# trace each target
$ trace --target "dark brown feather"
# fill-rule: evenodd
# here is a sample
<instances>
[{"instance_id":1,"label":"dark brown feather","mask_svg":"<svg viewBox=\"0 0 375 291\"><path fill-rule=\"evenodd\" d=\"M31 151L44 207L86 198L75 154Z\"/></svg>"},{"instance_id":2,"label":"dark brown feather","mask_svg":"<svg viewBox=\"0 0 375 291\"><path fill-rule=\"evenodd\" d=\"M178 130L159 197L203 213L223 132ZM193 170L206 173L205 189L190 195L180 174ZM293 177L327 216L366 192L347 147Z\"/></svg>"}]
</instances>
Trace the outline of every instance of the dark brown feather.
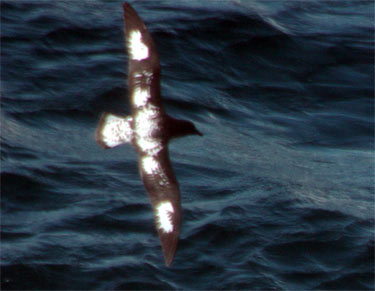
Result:
<instances>
[{"instance_id":1,"label":"dark brown feather","mask_svg":"<svg viewBox=\"0 0 375 291\"><path fill-rule=\"evenodd\" d=\"M162 112L164 112L161 100L160 91L160 65L158 53L154 42L144 23L132 7L127 3L122 4L124 9L125 27L126 46L128 53L128 57L130 54L129 42L131 31L137 30L141 32L143 43L147 46L149 54L148 58L141 60L132 60L129 56L129 68L128 85L130 98L132 98L134 89L136 85L142 88L150 87L151 97L152 95L151 103L156 106L158 106ZM151 72L152 76L150 77L145 74L145 72ZM131 102L132 107L132 111L136 110L133 105L135 103Z\"/></svg>"}]
</instances>

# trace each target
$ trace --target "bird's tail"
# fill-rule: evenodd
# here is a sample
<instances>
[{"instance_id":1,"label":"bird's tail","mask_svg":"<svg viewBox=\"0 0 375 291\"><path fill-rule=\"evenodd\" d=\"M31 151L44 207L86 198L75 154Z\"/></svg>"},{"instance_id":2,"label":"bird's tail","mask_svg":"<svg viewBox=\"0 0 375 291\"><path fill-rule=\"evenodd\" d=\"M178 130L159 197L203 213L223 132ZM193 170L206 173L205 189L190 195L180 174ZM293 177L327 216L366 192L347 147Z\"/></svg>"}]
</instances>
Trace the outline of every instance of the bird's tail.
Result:
<instances>
[{"instance_id":1,"label":"bird's tail","mask_svg":"<svg viewBox=\"0 0 375 291\"><path fill-rule=\"evenodd\" d=\"M112 148L125 143L130 143L133 138L132 121L132 117L128 116L124 117L115 115L110 113L104 113L101 118L98 127L96 131L96 140L102 147L107 148Z\"/></svg>"}]
</instances>

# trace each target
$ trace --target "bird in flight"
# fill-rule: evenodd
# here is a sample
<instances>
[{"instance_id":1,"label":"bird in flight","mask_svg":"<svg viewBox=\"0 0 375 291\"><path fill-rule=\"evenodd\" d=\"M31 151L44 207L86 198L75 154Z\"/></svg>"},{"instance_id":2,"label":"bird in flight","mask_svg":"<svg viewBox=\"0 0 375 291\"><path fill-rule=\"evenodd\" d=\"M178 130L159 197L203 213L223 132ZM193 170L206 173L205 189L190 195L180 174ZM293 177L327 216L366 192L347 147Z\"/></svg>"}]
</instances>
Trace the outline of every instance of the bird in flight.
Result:
<instances>
[{"instance_id":1,"label":"bird in flight","mask_svg":"<svg viewBox=\"0 0 375 291\"><path fill-rule=\"evenodd\" d=\"M190 121L176 119L168 115L163 107L160 90L160 63L155 44L144 23L129 3L123 3L123 9L125 24L125 43L129 60L128 89L131 111L130 116L120 116L110 113L103 113L96 131L96 140L103 148L112 148L128 142L134 146L139 156L138 161L140 174L153 208L156 227L161 243L166 265L171 266L177 247L180 232L181 218L181 207L179 186L171 165L168 150L168 144L171 139L188 135L202 135Z\"/></svg>"}]
</instances>

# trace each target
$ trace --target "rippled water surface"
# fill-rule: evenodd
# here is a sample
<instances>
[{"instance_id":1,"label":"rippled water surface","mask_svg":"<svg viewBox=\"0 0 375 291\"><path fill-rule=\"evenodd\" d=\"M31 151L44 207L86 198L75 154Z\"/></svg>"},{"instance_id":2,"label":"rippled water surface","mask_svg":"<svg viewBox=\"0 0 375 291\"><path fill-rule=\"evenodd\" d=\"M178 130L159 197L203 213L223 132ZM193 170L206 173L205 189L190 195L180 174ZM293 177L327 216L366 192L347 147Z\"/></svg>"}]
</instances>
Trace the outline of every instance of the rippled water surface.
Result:
<instances>
[{"instance_id":1,"label":"rippled water surface","mask_svg":"<svg viewBox=\"0 0 375 291\"><path fill-rule=\"evenodd\" d=\"M171 160L181 188L183 211L181 239L172 268L165 267L149 201L138 173L137 156L131 145L103 151L94 141L94 132L102 111L127 114L127 57L124 51L122 8L120 1L89 0L83 1L3 1L1 6L1 289L294 289L374 289L374 5L373 1L241 1L133 1L133 6L145 21L157 44L161 60L164 103L171 116L192 120L205 137L189 137L174 141L170 147Z\"/></svg>"}]
</instances>

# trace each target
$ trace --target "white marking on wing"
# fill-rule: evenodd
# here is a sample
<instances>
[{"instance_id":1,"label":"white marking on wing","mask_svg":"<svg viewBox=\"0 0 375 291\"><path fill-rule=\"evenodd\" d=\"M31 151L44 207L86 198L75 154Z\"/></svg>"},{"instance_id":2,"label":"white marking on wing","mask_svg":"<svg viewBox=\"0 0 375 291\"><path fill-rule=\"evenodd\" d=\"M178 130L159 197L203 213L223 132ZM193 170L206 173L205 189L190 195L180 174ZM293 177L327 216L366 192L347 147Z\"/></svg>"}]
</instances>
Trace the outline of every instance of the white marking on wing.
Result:
<instances>
[{"instance_id":1,"label":"white marking on wing","mask_svg":"<svg viewBox=\"0 0 375 291\"><path fill-rule=\"evenodd\" d=\"M162 145L161 142L155 139L151 138L138 138L138 140L137 141L139 146L141 147L142 151L150 155L155 155L162 149Z\"/></svg>"},{"instance_id":2,"label":"white marking on wing","mask_svg":"<svg viewBox=\"0 0 375 291\"><path fill-rule=\"evenodd\" d=\"M142 60L148 58L149 54L149 52L148 48L142 41L142 35L140 31L136 30L132 30L130 33L129 42L129 51L131 59L136 60Z\"/></svg>"},{"instance_id":3,"label":"white marking on wing","mask_svg":"<svg viewBox=\"0 0 375 291\"><path fill-rule=\"evenodd\" d=\"M133 132L131 125L132 117L121 117L110 114L107 114L104 118L102 126L100 130L100 139L106 146L110 147L114 147L124 143L130 142L132 138Z\"/></svg>"},{"instance_id":4,"label":"white marking on wing","mask_svg":"<svg viewBox=\"0 0 375 291\"><path fill-rule=\"evenodd\" d=\"M152 156L147 156L142 159L142 166L146 173L152 175L150 174L155 174L159 172L160 172L160 168L158 163L156 159Z\"/></svg>"},{"instance_id":5,"label":"white marking on wing","mask_svg":"<svg viewBox=\"0 0 375 291\"><path fill-rule=\"evenodd\" d=\"M143 169L146 174L151 175L157 176L158 182L160 186L168 185L169 183L168 177L166 175L160 165L160 162L153 156L144 156L141 161L141 165Z\"/></svg>"},{"instance_id":6,"label":"white marking on wing","mask_svg":"<svg viewBox=\"0 0 375 291\"><path fill-rule=\"evenodd\" d=\"M164 232L168 233L172 232L174 228L172 220L172 213L174 213L174 209L170 201L164 201L160 203L159 203L156 208L156 213L157 221L159 229L163 230Z\"/></svg>"},{"instance_id":7,"label":"white marking on wing","mask_svg":"<svg viewBox=\"0 0 375 291\"><path fill-rule=\"evenodd\" d=\"M133 92L133 98L135 106L140 107L145 106L150 98L151 97L150 94L149 88L143 89L138 86L136 86Z\"/></svg>"},{"instance_id":8,"label":"white marking on wing","mask_svg":"<svg viewBox=\"0 0 375 291\"><path fill-rule=\"evenodd\" d=\"M151 85L152 77L153 77L153 73L145 70L142 71L143 76L147 77L146 78L146 83L149 85Z\"/></svg>"},{"instance_id":9,"label":"white marking on wing","mask_svg":"<svg viewBox=\"0 0 375 291\"><path fill-rule=\"evenodd\" d=\"M144 77L146 78L146 82L149 86L151 79L151 78L153 75L153 73L149 71L145 70L143 70L140 72L138 71L133 73L133 76L135 79Z\"/></svg>"}]
</instances>

